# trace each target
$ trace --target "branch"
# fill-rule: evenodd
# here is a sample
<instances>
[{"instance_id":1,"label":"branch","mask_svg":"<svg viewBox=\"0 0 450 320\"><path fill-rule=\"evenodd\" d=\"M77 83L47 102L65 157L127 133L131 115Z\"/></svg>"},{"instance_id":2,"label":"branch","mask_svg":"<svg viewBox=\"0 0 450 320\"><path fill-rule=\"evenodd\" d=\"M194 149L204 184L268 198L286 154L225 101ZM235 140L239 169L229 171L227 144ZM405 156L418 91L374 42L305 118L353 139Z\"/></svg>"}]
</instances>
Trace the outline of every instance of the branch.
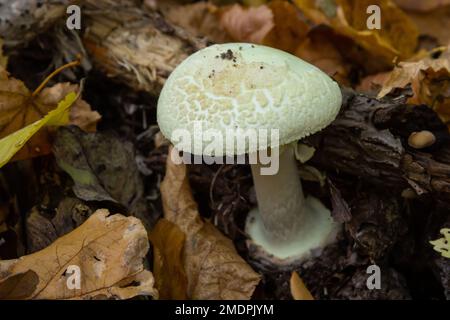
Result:
<instances>
[{"instance_id":1,"label":"branch","mask_svg":"<svg viewBox=\"0 0 450 320\"><path fill-rule=\"evenodd\" d=\"M169 23L159 12L141 9L134 7L118 7L114 5L106 10L90 3L87 13L87 27L83 42L95 66L112 77L136 90L143 90L157 95L161 89L168 76L175 67L192 53L205 46L205 43L187 34L179 28Z\"/></svg>"},{"instance_id":2,"label":"branch","mask_svg":"<svg viewBox=\"0 0 450 320\"><path fill-rule=\"evenodd\" d=\"M323 131L305 140L316 148L316 153L312 160L316 164L328 169L358 177L366 182L373 184L385 189L402 190L411 186L418 194L430 193L450 199L450 136L446 127L432 110L425 106L414 106L406 105L399 99L388 101L381 101L343 89L344 102L340 113L335 121ZM419 150L411 148L407 142L409 136L413 131L430 130L437 138L436 144L428 148Z\"/></svg>"}]
</instances>

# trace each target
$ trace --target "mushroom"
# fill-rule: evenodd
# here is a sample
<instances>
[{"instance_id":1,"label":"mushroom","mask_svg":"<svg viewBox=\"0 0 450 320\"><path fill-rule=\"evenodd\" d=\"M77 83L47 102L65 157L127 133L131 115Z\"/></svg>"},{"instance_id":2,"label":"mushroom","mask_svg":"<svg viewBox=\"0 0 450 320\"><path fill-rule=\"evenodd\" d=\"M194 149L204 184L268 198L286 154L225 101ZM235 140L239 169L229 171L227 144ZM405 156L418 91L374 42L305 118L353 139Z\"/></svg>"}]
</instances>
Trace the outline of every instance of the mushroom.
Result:
<instances>
[{"instance_id":1,"label":"mushroom","mask_svg":"<svg viewBox=\"0 0 450 320\"><path fill-rule=\"evenodd\" d=\"M299 140L324 128L332 122L338 114L343 99L338 85L324 73L314 66L288 53L269 47L244 43L228 43L208 47L196 52L186 59L171 73L162 90L158 101L157 118L161 132L181 151L196 155L219 157L244 154L255 155L264 150L279 154L279 171L271 176L262 174L264 166L259 160L251 165L258 206L249 213L246 222L246 232L250 238L249 245L260 259L264 259L281 267L297 262L303 262L335 239L340 226L331 218L330 211L317 199L311 196L304 196L294 153L294 144ZM214 129L225 137L228 130L267 129L278 130L279 141L260 141L256 144L218 146L221 139L212 142L211 137L195 131L195 123L200 123L203 130ZM188 130L192 135L192 139L177 139L175 133L178 129ZM212 143L214 148L205 146Z\"/></svg>"}]
</instances>

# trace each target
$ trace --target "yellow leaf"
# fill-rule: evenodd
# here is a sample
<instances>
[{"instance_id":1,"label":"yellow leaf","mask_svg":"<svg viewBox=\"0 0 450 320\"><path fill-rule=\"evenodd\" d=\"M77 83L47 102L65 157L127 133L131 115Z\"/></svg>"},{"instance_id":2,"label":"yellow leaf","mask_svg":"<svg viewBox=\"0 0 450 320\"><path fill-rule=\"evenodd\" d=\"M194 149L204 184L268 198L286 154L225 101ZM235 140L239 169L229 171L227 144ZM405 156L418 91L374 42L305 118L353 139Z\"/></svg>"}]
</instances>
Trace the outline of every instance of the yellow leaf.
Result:
<instances>
[{"instance_id":1,"label":"yellow leaf","mask_svg":"<svg viewBox=\"0 0 450 320\"><path fill-rule=\"evenodd\" d=\"M324 0L320 1L312 0L294 0L294 2L305 14L310 19L317 24L324 24L329 26L334 29L337 33L350 38L373 55L382 59L388 64L392 64L396 57L402 58L406 58L412 55L417 45L418 32L416 27L404 12L400 9L390 0L363 0L359 1L343 0ZM379 5L381 13L381 28L370 30L367 27L367 20L370 16L366 11L370 5Z\"/></svg>"},{"instance_id":2,"label":"yellow leaf","mask_svg":"<svg viewBox=\"0 0 450 320\"><path fill-rule=\"evenodd\" d=\"M303 281L299 276L297 272L293 271L291 275L290 282L290 288L292 296L295 300L314 300L314 298L306 287Z\"/></svg>"},{"instance_id":3,"label":"yellow leaf","mask_svg":"<svg viewBox=\"0 0 450 320\"><path fill-rule=\"evenodd\" d=\"M450 228L445 228L440 230L440 233L445 236L439 239L429 242L433 245L433 249L441 254L443 257L450 258Z\"/></svg>"},{"instance_id":4,"label":"yellow leaf","mask_svg":"<svg viewBox=\"0 0 450 320\"><path fill-rule=\"evenodd\" d=\"M79 64L78 59L59 68L49 75L36 90L32 94L23 82L10 76L6 70L0 66L0 139L4 138L40 120L48 113L56 108L59 102L71 92L79 92L79 86L68 83L60 83L48 88L44 88L45 86L52 77L63 69ZM11 161L22 160L51 153L51 140L52 129L46 126L46 128L35 132L19 150L16 150L15 154ZM80 98L75 101L70 110L67 123L74 124L85 130L91 131L95 131L95 127L101 116L96 112L91 111L90 106Z\"/></svg>"},{"instance_id":5,"label":"yellow leaf","mask_svg":"<svg viewBox=\"0 0 450 320\"><path fill-rule=\"evenodd\" d=\"M80 226L71 232L61 237L43 250L12 260L6 260L0 261L0 299L103 299L107 298L122 299L128 299L140 295L158 297L157 290L153 287L154 281L152 273L144 268L143 262L149 247L146 230L140 220L133 217L126 217L120 214L110 215L107 209L100 209L95 212ZM80 274L79 288L70 288L66 285L71 280L72 271L66 272L71 265L79 268Z\"/></svg>"},{"instance_id":6,"label":"yellow leaf","mask_svg":"<svg viewBox=\"0 0 450 320\"><path fill-rule=\"evenodd\" d=\"M43 118L5 137L0 140L0 167L4 166L25 144L35 133L45 125L52 126L64 125L68 123L68 108L77 100L77 95L73 92L67 95L58 105L56 109L51 111Z\"/></svg>"}]
</instances>

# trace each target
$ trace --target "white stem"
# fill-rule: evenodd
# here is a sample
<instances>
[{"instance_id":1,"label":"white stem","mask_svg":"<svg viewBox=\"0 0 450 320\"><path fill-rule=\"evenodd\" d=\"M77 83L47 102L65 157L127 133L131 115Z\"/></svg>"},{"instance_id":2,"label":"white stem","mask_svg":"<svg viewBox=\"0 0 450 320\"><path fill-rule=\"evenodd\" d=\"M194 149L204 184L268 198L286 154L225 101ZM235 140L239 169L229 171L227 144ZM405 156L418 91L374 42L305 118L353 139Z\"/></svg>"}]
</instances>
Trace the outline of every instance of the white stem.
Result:
<instances>
[{"instance_id":1,"label":"white stem","mask_svg":"<svg viewBox=\"0 0 450 320\"><path fill-rule=\"evenodd\" d=\"M251 164L252 172L258 204L259 213L263 222L265 231L269 238L276 242L283 242L288 241L294 237L300 230L302 224L304 212L303 208L304 204L304 197L300 180L293 148L290 146L284 146L279 155L279 170L277 174L273 175L261 175L261 164Z\"/></svg>"}]
</instances>

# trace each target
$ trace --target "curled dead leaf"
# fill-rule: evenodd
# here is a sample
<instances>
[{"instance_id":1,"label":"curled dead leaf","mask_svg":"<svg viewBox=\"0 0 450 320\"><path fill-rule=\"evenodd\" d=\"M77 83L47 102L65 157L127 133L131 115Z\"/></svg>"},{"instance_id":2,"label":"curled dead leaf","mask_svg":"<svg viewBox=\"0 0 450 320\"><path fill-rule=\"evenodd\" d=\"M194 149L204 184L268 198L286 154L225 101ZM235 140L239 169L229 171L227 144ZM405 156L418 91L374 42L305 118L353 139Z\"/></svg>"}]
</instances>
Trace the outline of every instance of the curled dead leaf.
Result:
<instances>
[{"instance_id":1,"label":"curled dead leaf","mask_svg":"<svg viewBox=\"0 0 450 320\"><path fill-rule=\"evenodd\" d=\"M260 280L260 276L238 255L232 241L219 232L211 223L203 221L199 214L196 202L193 198L189 184L186 167L184 164L176 165L169 156L167 160L166 175L161 185L161 194L165 218L178 226L186 234L186 240L184 248L184 267L188 278L187 296L191 299L250 299L256 286Z\"/></svg>"},{"instance_id":2,"label":"curled dead leaf","mask_svg":"<svg viewBox=\"0 0 450 320\"><path fill-rule=\"evenodd\" d=\"M450 47L446 47L432 52L425 58L416 62L401 62L390 74L377 97L381 98L385 96L396 89L403 89L410 85L414 96L409 98L407 102L411 104L425 104L432 108L440 117L444 123L450 124Z\"/></svg>"},{"instance_id":3,"label":"curled dead leaf","mask_svg":"<svg viewBox=\"0 0 450 320\"><path fill-rule=\"evenodd\" d=\"M95 299L104 298L127 299L140 295L144 295L157 298L158 294L154 286L154 281L152 273L144 268L143 261L149 247L145 228L139 220L133 217L126 217L120 214L110 215L106 209L96 211L87 221L75 230L56 240L52 245L38 252L13 260L0 261L0 299ZM69 276L66 272L69 266L79 266L81 272L80 289L68 289L67 282Z\"/></svg>"},{"instance_id":4,"label":"curled dead leaf","mask_svg":"<svg viewBox=\"0 0 450 320\"><path fill-rule=\"evenodd\" d=\"M396 57L406 58L412 55L417 45L418 32L416 27L409 17L390 0L366 0L358 1L342 0L326 1L304 0L294 0L294 2L302 11L307 17L317 24L324 24L329 26L338 33L351 39L373 55L382 59L387 64L392 65L393 61ZM366 11L370 5L376 5L380 7L382 13L381 28L379 29L368 30L367 25L367 20L369 16Z\"/></svg>"}]
</instances>

